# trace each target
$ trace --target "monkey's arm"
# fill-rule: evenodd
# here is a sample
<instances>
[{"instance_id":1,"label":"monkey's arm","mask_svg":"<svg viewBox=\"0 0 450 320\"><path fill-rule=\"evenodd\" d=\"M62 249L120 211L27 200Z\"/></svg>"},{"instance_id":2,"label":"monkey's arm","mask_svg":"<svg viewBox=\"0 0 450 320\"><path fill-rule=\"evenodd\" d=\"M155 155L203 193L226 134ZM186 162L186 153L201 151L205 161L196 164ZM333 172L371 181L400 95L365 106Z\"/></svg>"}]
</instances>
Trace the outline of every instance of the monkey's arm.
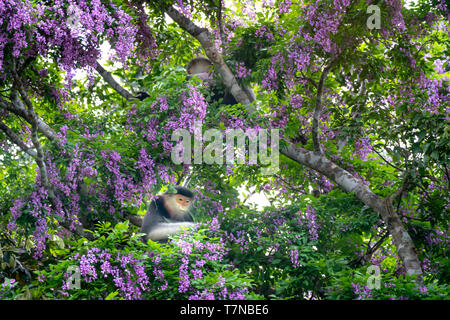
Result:
<instances>
[{"instance_id":1,"label":"monkey's arm","mask_svg":"<svg viewBox=\"0 0 450 320\"><path fill-rule=\"evenodd\" d=\"M155 201L152 201L142 223L141 232L147 234L141 239L145 242L149 239L155 241L166 240L169 236L182 231L181 227L189 228L195 225L193 222L166 222L164 218L158 212L158 208ZM191 216L188 213L184 220L186 221L193 221Z\"/></svg>"}]
</instances>

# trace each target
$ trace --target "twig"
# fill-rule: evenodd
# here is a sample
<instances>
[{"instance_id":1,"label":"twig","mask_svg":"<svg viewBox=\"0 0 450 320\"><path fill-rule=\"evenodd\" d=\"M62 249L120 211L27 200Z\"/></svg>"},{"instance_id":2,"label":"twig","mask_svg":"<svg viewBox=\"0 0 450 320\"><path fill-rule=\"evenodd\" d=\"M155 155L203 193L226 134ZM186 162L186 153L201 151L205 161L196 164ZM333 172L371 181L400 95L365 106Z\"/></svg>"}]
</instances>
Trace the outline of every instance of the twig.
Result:
<instances>
[{"instance_id":1,"label":"twig","mask_svg":"<svg viewBox=\"0 0 450 320\"><path fill-rule=\"evenodd\" d=\"M402 172L404 171L404 170L392 164L383 157L377 150L373 149L377 155L381 157L383 161L384 161L389 165L394 168Z\"/></svg>"}]
</instances>

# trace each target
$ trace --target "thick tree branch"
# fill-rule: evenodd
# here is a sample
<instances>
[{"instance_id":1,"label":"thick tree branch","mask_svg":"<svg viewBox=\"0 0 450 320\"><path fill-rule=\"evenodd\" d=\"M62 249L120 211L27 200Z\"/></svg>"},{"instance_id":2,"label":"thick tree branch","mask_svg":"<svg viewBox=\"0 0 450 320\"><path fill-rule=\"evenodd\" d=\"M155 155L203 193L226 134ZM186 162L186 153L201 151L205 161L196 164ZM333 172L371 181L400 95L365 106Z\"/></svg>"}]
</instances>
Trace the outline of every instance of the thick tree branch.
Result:
<instances>
[{"instance_id":1,"label":"thick tree branch","mask_svg":"<svg viewBox=\"0 0 450 320\"><path fill-rule=\"evenodd\" d=\"M32 103L25 91L24 87L20 78L13 67L12 77L14 81L11 90L11 102L0 98L0 106L31 124L31 137L32 143L36 151L25 145L21 139L15 135L13 131L4 124L0 122L1 130L24 151L33 156L39 168L41 184L46 189L51 205L56 211L60 206L57 200L53 189L49 182L47 169L44 158L44 152L39 141L38 132L42 132L47 138L54 142L59 151L64 151L63 145L55 131L43 121L42 121L34 110ZM78 225L72 225L65 221L58 223L63 227L76 234L87 238L88 239L93 239L92 235L84 231L83 227ZM18 91L22 99L19 98Z\"/></svg>"},{"instance_id":2,"label":"thick tree branch","mask_svg":"<svg viewBox=\"0 0 450 320\"><path fill-rule=\"evenodd\" d=\"M2 99L1 97L0 100L0 105L3 109L7 110L12 113L28 121L29 117L28 113L26 109L23 105L19 105Z\"/></svg>"},{"instance_id":3,"label":"thick tree branch","mask_svg":"<svg viewBox=\"0 0 450 320\"><path fill-rule=\"evenodd\" d=\"M123 97L127 100L130 101L134 99L136 99L133 95L120 85L113 77L110 72L109 72L102 67L98 61L96 64L96 70L105 81L106 82L117 92Z\"/></svg>"},{"instance_id":4,"label":"thick tree branch","mask_svg":"<svg viewBox=\"0 0 450 320\"><path fill-rule=\"evenodd\" d=\"M296 146L288 141L288 147L280 149L280 152L289 158L322 174L342 187L346 192L353 193L367 205L378 212L382 210L382 199L378 196L370 191L364 184L348 172L334 163L323 155L319 153L307 150L301 147Z\"/></svg>"},{"instance_id":5,"label":"thick tree branch","mask_svg":"<svg viewBox=\"0 0 450 320\"><path fill-rule=\"evenodd\" d=\"M56 132L35 113L31 102L25 92L21 84L20 83L11 89L11 102L6 101L0 98L0 106L9 111L22 118L31 124L35 121L37 126L38 131L45 135L50 141L54 142L58 150L61 151L64 149ZM32 113L25 107L22 101L16 93L16 86L24 100L29 108L31 106Z\"/></svg>"},{"instance_id":6,"label":"thick tree branch","mask_svg":"<svg viewBox=\"0 0 450 320\"><path fill-rule=\"evenodd\" d=\"M39 141L37 132L37 128L36 124L32 124L31 133L31 139L34 146L36 150L37 156L36 154L35 160L38 166L40 174L40 179L43 186L47 191L50 199L53 200L55 199L53 188L50 186L48 176L46 165L44 159L44 153L41 145Z\"/></svg>"},{"instance_id":7,"label":"thick tree branch","mask_svg":"<svg viewBox=\"0 0 450 320\"><path fill-rule=\"evenodd\" d=\"M392 197L381 198L375 194L365 185L348 172L328 159L322 154L310 151L292 144L288 142L288 146L279 151L289 158L322 174L339 185L344 191L354 193L356 197L379 214L385 223L389 232L392 236L398 251L399 256L404 263L407 274L414 274L419 275L419 282L421 281L422 269L411 238L405 229L399 217L394 211L392 205L392 199L397 196L403 191L403 187L396 191Z\"/></svg>"},{"instance_id":8,"label":"thick tree branch","mask_svg":"<svg viewBox=\"0 0 450 320\"><path fill-rule=\"evenodd\" d=\"M8 139L16 145L23 151L28 154L32 157L35 158L37 155L36 151L30 146L27 146L19 136L11 129L5 124L4 123L0 121L0 130L4 132Z\"/></svg>"},{"instance_id":9,"label":"thick tree branch","mask_svg":"<svg viewBox=\"0 0 450 320\"><path fill-rule=\"evenodd\" d=\"M234 75L229 68L216 48L211 38L210 32L205 28L201 28L194 24L191 20L184 16L172 7L169 7L166 12L181 28L199 41L205 51L206 56L208 57L213 64L216 70L220 75L223 82L226 87L231 93L238 103L245 105L248 105L252 102L247 94L239 85ZM252 107L249 111L251 114L255 112Z\"/></svg>"},{"instance_id":10,"label":"thick tree branch","mask_svg":"<svg viewBox=\"0 0 450 320\"><path fill-rule=\"evenodd\" d=\"M14 83L14 87L18 89L22 99L27 107L28 115L29 116L27 120L31 123L31 140L36 151L36 155L35 160L38 166L40 174L40 179L43 186L47 191L49 198L53 203L55 199L55 195L52 186L50 186L48 176L46 165L44 159L44 153L38 137L38 128L37 121L39 117L34 110L33 104L26 93L21 80L18 75L13 72Z\"/></svg>"}]
</instances>

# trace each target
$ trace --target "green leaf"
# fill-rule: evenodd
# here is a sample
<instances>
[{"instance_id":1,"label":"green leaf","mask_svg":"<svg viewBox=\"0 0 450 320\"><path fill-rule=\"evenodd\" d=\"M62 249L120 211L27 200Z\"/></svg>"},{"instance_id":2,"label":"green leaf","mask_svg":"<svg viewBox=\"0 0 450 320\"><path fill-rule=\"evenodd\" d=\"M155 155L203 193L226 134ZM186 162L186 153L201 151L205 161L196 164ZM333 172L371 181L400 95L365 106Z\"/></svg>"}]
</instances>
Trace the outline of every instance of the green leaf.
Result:
<instances>
[{"instance_id":1,"label":"green leaf","mask_svg":"<svg viewBox=\"0 0 450 320\"><path fill-rule=\"evenodd\" d=\"M109 293L107 297L105 297L105 300L115 300L114 298L118 295L118 291L113 291L115 292L111 292L110 295Z\"/></svg>"}]
</instances>

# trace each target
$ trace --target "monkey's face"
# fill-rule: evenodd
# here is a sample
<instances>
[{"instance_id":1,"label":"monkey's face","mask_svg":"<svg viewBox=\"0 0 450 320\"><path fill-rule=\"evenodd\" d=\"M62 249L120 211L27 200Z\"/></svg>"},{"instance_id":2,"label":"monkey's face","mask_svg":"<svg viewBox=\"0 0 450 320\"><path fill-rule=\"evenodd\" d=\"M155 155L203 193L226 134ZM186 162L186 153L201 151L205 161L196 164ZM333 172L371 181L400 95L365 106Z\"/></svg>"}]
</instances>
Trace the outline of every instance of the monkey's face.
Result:
<instances>
[{"instance_id":1,"label":"monkey's face","mask_svg":"<svg viewBox=\"0 0 450 320\"><path fill-rule=\"evenodd\" d=\"M176 203L178 204L180 210L185 211L187 211L189 208L192 199L188 197L179 194L175 194L177 195L174 195Z\"/></svg>"},{"instance_id":2,"label":"monkey's face","mask_svg":"<svg viewBox=\"0 0 450 320\"><path fill-rule=\"evenodd\" d=\"M179 194L164 194L164 205L169 214L172 219L177 220L184 220L186 214L189 212L190 206L192 202L192 198Z\"/></svg>"}]
</instances>

